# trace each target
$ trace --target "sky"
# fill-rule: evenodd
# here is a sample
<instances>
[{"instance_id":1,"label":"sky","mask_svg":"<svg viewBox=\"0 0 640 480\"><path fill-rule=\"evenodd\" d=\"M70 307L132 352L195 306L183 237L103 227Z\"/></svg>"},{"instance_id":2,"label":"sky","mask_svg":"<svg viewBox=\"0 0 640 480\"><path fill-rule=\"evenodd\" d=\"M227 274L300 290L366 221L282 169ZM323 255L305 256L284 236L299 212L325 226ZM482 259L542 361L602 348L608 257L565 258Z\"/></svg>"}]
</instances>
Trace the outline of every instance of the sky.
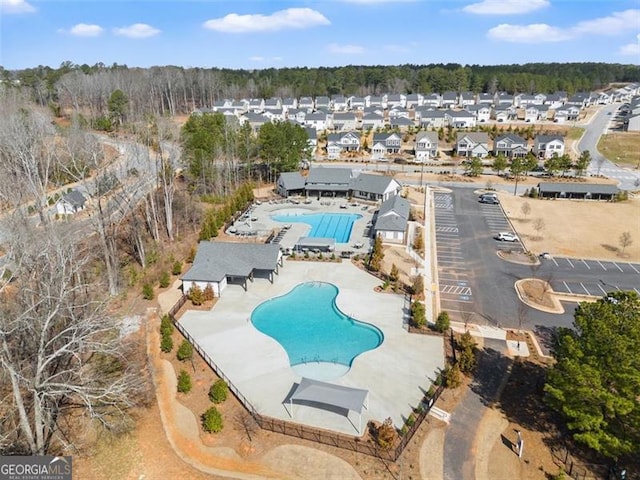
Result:
<instances>
[{"instance_id":1,"label":"sky","mask_svg":"<svg viewBox=\"0 0 640 480\"><path fill-rule=\"evenodd\" d=\"M599 62L640 64L640 0L300 0L296 1L196 0L165 1L91 0L76 1L56 0L0 0L0 65L7 69L18 69L45 65L56 67L66 60L76 64L114 64L143 67L162 65L255 69L275 67L457 63L464 65L521 64L531 62Z\"/></svg>"}]
</instances>

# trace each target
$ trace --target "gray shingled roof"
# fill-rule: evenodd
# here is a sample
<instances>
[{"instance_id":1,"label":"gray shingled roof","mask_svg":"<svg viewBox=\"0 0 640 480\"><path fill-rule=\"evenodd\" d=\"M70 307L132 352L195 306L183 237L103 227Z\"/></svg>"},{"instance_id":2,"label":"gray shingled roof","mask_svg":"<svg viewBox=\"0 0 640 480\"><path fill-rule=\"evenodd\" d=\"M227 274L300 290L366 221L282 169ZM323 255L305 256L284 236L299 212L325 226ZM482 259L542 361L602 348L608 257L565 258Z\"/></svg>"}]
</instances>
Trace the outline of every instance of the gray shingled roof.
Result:
<instances>
[{"instance_id":1,"label":"gray shingled roof","mask_svg":"<svg viewBox=\"0 0 640 480\"><path fill-rule=\"evenodd\" d=\"M494 143L496 144L501 141L508 140L510 143L515 144L521 144L526 145L527 141L523 138L518 135L511 133L506 133L508 134L499 135L499 136L495 138Z\"/></svg>"},{"instance_id":2,"label":"gray shingled roof","mask_svg":"<svg viewBox=\"0 0 640 480\"><path fill-rule=\"evenodd\" d=\"M410 203L399 195L396 195L383 202L379 210L375 226L375 231L404 231L406 230L410 209Z\"/></svg>"},{"instance_id":3,"label":"gray shingled roof","mask_svg":"<svg viewBox=\"0 0 640 480\"><path fill-rule=\"evenodd\" d=\"M419 132L416 136L415 143L419 143L422 139L426 138L433 144L437 145L439 140L437 132L431 131L422 131L424 132Z\"/></svg>"},{"instance_id":4,"label":"gray shingled roof","mask_svg":"<svg viewBox=\"0 0 640 480\"><path fill-rule=\"evenodd\" d=\"M72 190L67 193L62 197L65 202L72 206L76 208L80 208L84 207L86 200L85 196L81 192L77 190Z\"/></svg>"},{"instance_id":5,"label":"gray shingled roof","mask_svg":"<svg viewBox=\"0 0 640 480\"><path fill-rule=\"evenodd\" d=\"M288 191L300 190L304 189L305 185L305 178L298 172L282 172L280 175L280 179L279 183Z\"/></svg>"},{"instance_id":6,"label":"gray shingled roof","mask_svg":"<svg viewBox=\"0 0 640 480\"><path fill-rule=\"evenodd\" d=\"M382 195L387 189L392 182L396 182L391 178L386 176L362 173L351 180L350 189Z\"/></svg>"},{"instance_id":7,"label":"gray shingled roof","mask_svg":"<svg viewBox=\"0 0 640 480\"><path fill-rule=\"evenodd\" d=\"M538 183L539 192L560 193L588 193L595 194L616 195L620 190L615 185L607 184L585 184L569 183L547 182Z\"/></svg>"},{"instance_id":8,"label":"gray shingled roof","mask_svg":"<svg viewBox=\"0 0 640 480\"><path fill-rule=\"evenodd\" d=\"M473 143L478 144L484 143L488 145L489 139L489 135L485 132L457 132L457 136L456 143L460 142L463 138L468 137Z\"/></svg>"},{"instance_id":9,"label":"gray shingled roof","mask_svg":"<svg viewBox=\"0 0 640 480\"><path fill-rule=\"evenodd\" d=\"M279 244L242 243L201 241L192 266L183 276L181 280L207 282L220 282L227 276L247 276L254 270L275 270L279 257Z\"/></svg>"},{"instance_id":10,"label":"gray shingled roof","mask_svg":"<svg viewBox=\"0 0 640 480\"><path fill-rule=\"evenodd\" d=\"M343 184L348 186L350 183L352 171L348 168L329 168L318 167L314 168L311 168L307 177L307 189L312 188L313 185L332 184L336 185Z\"/></svg>"}]
</instances>

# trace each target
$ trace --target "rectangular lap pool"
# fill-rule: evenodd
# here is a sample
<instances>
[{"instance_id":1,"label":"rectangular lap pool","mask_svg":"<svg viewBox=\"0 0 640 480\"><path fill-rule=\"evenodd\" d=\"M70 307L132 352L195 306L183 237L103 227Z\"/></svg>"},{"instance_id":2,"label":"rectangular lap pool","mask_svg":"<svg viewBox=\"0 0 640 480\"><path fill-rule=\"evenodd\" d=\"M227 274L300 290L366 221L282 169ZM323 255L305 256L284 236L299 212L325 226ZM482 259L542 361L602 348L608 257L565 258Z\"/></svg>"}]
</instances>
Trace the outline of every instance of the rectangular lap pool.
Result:
<instances>
[{"instance_id":1,"label":"rectangular lap pool","mask_svg":"<svg viewBox=\"0 0 640 480\"><path fill-rule=\"evenodd\" d=\"M300 213L300 209L292 209L291 212L283 211L279 211L271 217L274 221L286 223L305 223L311 225L311 232L306 236L317 238L334 238L337 243L348 243L349 241L354 222L363 216L359 214L325 213Z\"/></svg>"}]
</instances>

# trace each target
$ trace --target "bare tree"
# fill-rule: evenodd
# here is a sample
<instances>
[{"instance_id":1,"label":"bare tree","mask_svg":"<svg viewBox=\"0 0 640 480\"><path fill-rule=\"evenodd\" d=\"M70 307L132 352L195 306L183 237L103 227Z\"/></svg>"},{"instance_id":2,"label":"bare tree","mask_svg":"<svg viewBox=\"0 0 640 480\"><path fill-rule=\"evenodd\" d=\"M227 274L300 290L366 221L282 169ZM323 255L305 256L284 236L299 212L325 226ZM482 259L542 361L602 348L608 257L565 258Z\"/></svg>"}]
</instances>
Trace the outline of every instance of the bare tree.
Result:
<instances>
[{"instance_id":1,"label":"bare tree","mask_svg":"<svg viewBox=\"0 0 640 480\"><path fill-rule=\"evenodd\" d=\"M247 436L249 441L252 442L252 437L259 429L259 427L252 415L244 409L242 411L235 415L234 419L235 423L240 429L244 431Z\"/></svg>"},{"instance_id":2,"label":"bare tree","mask_svg":"<svg viewBox=\"0 0 640 480\"><path fill-rule=\"evenodd\" d=\"M533 227L535 231L536 231L538 235L538 239L542 239L542 235L541 235L545 228L545 223L543 218L539 217L534 220Z\"/></svg>"},{"instance_id":3,"label":"bare tree","mask_svg":"<svg viewBox=\"0 0 640 480\"><path fill-rule=\"evenodd\" d=\"M521 207L521 210L522 214L526 217L531 213L531 207L529 203L528 202L524 202Z\"/></svg>"},{"instance_id":4,"label":"bare tree","mask_svg":"<svg viewBox=\"0 0 640 480\"><path fill-rule=\"evenodd\" d=\"M630 232L627 231L622 233L619 238L619 244L622 248L620 254L622 256L624 256L624 252L626 248L627 247L633 243L632 237Z\"/></svg>"},{"instance_id":5,"label":"bare tree","mask_svg":"<svg viewBox=\"0 0 640 480\"><path fill-rule=\"evenodd\" d=\"M136 365L124 350L117 319L107 315L98 284L94 284L90 275L91 250L81 247L72 232L63 232L53 224L46 235L39 235L28 229L15 226L9 247L14 269L14 281L11 289L5 289L0 304L0 375L6 416L0 423L0 435L10 438L14 452L39 455L71 449L81 421L94 422L111 430L124 428L127 419L126 410L135 404L141 390L140 365Z\"/></svg>"}]
</instances>

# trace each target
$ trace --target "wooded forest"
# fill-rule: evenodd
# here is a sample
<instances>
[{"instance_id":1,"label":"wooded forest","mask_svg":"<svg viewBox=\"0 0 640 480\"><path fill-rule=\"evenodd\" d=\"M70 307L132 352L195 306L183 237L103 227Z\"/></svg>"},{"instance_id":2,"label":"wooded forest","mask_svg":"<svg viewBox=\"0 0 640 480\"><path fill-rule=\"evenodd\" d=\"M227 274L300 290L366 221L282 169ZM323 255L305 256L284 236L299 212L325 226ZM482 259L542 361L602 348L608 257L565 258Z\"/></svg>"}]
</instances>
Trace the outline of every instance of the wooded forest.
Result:
<instances>
[{"instance_id":1,"label":"wooded forest","mask_svg":"<svg viewBox=\"0 0 640 480\"><path fill-rule=\"evenodd\" d=\"M127 114L130 119L139 119L148 114L171 115L190 113L194 108L211 106L214 101L229 98L278 97L293 97L341 94L346 95L360 95L390 93L427 93L448 91L548 93L561 90L571 94L577 91L589 91L605 87L609 84L640 81L640 66L602 63L535 63L520 65L501 65L491 66L447 64L383 66L305 67L253 70L187 68L172 66L137 68L115 64L108 66L101 63L91 66L65 62L57 68L43 66L17 71L11 71L0 68L0 77L3 81L30 88L34 99L38 104L59 110L74 109L95 118L105 112L110 95L116 90L122 90L129 101Z\"/></svg>"}]
</instances>

